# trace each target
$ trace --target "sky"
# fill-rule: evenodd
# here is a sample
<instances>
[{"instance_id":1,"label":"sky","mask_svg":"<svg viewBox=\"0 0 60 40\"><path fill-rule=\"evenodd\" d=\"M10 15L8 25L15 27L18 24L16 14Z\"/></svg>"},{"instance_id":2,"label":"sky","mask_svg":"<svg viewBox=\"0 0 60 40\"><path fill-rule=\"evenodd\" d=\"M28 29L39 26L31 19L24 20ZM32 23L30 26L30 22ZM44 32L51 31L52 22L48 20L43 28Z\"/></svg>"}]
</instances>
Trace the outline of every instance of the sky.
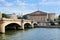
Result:
<instances>
[{"instance_id":1,"label":"sky","mask_svg":"<svg viewBox=\"0 0 60 40\"><path fill-rule=\"evenodd\" d=\"M14 13L18 15L23 15L31 13L37 11L41 11L49 13L56 13L58 16L60 13L60 0L0 0L0 12L3 13L11 14Z\"/></svg>"}]
</instances>

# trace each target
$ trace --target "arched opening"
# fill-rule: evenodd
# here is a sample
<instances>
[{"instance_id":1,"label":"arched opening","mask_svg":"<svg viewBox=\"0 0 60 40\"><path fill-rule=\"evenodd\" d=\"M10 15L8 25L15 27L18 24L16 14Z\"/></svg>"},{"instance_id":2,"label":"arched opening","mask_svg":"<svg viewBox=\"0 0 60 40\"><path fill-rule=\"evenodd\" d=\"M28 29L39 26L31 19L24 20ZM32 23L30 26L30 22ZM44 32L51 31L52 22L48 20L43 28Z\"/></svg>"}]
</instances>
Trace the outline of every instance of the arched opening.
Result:
<instances>
[{"instance_id":1,"label":"arched opening","mask_svg":"<svg viewBox=\"0 0 60 40\"><path fill-rule=\"evenodd\" d=\"M37 27L37 24L36 23L32 24L35 26L33 27Z\"/></svg>"},{"instance_id":2,"label":"arched opening","mask_svg":"<svg viewBox=\"0 0 60 40\"><path fill-rule=\"evenodd\" d=\"M15 29L19 29L21 26L19 24L15 23L11 23L5 26L6 31L7 30L9 30L12 29L10 30Z\"/></svg>"},{"instance_id":3,"label":"arched opening","mask_svg":"<svg viewBox=\"0 0 60 40\"><path fill-rule=\"evenodd\" d=\"M25 23L24 26L24 28L31 28L31 24L27 23Z\"/></svg>"}]
</instances>

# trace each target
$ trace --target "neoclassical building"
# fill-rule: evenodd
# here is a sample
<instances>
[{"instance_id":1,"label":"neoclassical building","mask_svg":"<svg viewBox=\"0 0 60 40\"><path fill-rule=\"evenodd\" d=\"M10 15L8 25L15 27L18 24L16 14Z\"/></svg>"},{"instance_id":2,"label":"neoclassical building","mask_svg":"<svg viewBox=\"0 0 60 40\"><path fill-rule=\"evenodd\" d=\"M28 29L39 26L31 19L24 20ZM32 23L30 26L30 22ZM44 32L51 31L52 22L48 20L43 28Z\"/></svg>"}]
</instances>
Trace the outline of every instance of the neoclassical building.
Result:
<instances>
[{"instance_id":1,"label":"neoclassical building","mask_svg":"<svg viewBox=\"0 0 60 40\"><path fill-rule=\"evenodd\" d=\"M50 19L54 21L56 14L54 13L48 13L40 11L37 11L33 12L29 14L27 14L27 19L34 21L38 21L36 22L39 23L39 26L44 26L48 25L47 20L48 19Z\"/></svg>"}]
</instances>

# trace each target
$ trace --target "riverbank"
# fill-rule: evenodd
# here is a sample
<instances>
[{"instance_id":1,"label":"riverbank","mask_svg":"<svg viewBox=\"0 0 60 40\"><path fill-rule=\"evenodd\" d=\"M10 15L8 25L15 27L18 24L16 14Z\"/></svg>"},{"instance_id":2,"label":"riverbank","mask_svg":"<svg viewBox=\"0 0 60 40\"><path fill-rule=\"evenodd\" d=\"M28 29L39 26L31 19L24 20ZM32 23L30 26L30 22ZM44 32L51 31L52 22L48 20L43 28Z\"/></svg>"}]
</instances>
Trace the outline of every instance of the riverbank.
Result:
<instances>
[{"instance_id":1,"label":"riverbank","mask_svg":"<svg viewBox=\"0 0 60 40\"><path fill-rule=\"evenodd\" d=\"M34 28L60 28L60 24L59 26L53 25L54 26L50 25L51 26L38 26Z\"/></svg>"}]
</instances>

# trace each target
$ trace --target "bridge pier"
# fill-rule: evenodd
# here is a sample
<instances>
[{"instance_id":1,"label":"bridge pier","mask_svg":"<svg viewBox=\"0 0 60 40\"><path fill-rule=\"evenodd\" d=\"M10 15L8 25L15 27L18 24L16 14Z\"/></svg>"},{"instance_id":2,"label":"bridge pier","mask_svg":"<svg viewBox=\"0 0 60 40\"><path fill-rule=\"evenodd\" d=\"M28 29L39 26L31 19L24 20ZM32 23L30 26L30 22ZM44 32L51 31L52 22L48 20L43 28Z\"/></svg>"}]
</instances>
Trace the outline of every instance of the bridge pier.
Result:
<instances>
[{"instance_id":1,"label":"bridge pier","mask_svg":"<svg viewBox=\"0 0 60 40\"><path fill-rule=\"evenodd\" d=\"M3 33L1 34L5 33L5 27L1 26L3 27L0 27L0 33Z\"/></svg>"},{"instance_id":2,"label":"bridge pier","mask_svg":"<svg viewBox=\"0 0 60 40\"><path fill-rule=\"evenodd\" d=\"M32 22L31 24L31 28L34 28L34 26Z\"/></svg>"},{"instance_id":3,"label":"bridge pier","mask_svg":"<svg viewBox=\"0 0 60 40\"><path fill-rule=\"evenodd\" d=\"M20 28L24 30L24 25L23 24L21 25L22 27Z\"/></svg>"}]
</instances>

